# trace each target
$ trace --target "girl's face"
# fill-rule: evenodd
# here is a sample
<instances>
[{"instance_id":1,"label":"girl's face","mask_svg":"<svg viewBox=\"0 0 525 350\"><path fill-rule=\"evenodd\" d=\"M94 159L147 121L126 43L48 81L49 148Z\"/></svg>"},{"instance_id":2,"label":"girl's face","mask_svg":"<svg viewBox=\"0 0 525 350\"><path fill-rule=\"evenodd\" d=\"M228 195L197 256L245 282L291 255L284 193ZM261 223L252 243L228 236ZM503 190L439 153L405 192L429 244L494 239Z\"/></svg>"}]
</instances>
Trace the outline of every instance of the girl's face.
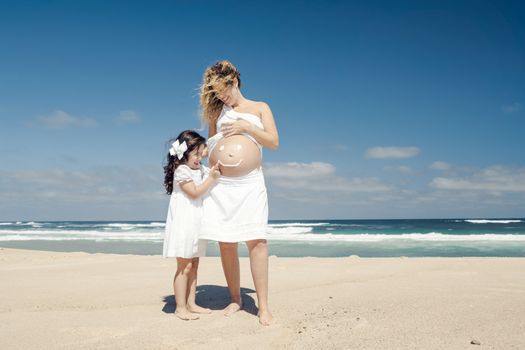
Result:
<instances>
[{"instance_id":1,"label":"girl's face","mask_svg":"<svg viewBox=\"0 0 525 350\"><path fill-rule=\"evenodd\" d=\"M186 165L190 167L191 169L196 170L200 169L201 165L200 163L201 161L205 156L207 152L205 151L207 150L206 145L203 144L189 153L188 158Z\"/></svg>"}]
</instances>

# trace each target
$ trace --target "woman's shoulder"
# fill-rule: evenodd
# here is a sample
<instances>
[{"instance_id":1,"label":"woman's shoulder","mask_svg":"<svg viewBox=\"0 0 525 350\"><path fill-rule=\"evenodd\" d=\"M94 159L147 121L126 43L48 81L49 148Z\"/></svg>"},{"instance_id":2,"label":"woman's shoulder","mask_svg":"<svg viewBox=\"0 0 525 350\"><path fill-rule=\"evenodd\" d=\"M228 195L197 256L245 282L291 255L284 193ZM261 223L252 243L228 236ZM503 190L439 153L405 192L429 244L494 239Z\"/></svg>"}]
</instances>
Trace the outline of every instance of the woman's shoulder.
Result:
<instances>
[{"instance_id":1,"label":"woman's shoulder","mask_svg":"<svg viewBox=\"0 0 525 350\"><path fill-rule=\"evenodd\" d=\"M252 106L258 108L269 108L269 104L264 101L248 100L247 99L248 105L248 106Z\"/></svg>"},{"instance_id":2,"label":"woman's shoulder","mask_svg":"<svg viewBox=\"0 0 525 350\"><path fill-rule=\"evenodd\" d=\"M270 110L269 104L263 101L248 100L248 103L246 107L255 111L257 111L258 116L262 116L265 113Z\"/></svg>"}]
</instances>

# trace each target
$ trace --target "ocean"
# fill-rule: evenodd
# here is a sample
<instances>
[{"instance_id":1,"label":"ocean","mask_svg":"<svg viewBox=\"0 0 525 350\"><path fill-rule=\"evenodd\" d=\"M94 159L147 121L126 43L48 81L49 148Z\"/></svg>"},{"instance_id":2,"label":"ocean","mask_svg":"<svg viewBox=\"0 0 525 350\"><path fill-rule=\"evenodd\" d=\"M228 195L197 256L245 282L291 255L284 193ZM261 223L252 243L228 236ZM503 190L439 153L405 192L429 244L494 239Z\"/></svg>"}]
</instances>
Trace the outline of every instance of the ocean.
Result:
<instances>
[{"instance_id":1,"label":"ocean","mask_svg":"<svg viewBox=\"0 0 525 350\"><path fill-rule=\"evenodd\" d=\"M504 219L463 219L366 220L270 220L267 231L270 255L286 257L339 257L355 255L363 257L462 257L466 256L487 257L525 257L525 219L520 218ZM70 252L106 253L152 255L161 255L164 231L164 221L69 221L35 222L5 221L0 223L0 247ZM216 242L208 242L208 256L219 256L219 251ZM239 255L247 256L245 245L240 243Z\"/></svg>"}]
</instances>

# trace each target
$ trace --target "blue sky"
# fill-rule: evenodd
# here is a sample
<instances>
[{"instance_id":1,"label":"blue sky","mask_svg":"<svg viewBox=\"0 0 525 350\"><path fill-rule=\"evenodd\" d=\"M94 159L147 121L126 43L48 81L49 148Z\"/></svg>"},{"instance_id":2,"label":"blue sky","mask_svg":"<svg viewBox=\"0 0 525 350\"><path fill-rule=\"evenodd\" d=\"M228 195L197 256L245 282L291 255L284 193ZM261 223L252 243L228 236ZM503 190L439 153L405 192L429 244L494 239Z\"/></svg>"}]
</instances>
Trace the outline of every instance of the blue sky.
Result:
<instances>
[{"instance_id":1,"label":"blue sky","mask_svg":"<svg viewBox=\"0 0 525 350\"><path fill-rule=\"evenodd\" d=\"M265 174L270 196L270 219L497 217L525 217L525 22L525 6L519 1L471 1L283 1L279 2L223 1L104 1L0 2L0 220L119 220L164 219L168 200L162 189L162 166L167 140L188 128L200 128L197 91L204 69L218 59L229 59L240 69L244 96L270 104L280 133L280 149L264 153Z\"/></svg>"}]
</instances>

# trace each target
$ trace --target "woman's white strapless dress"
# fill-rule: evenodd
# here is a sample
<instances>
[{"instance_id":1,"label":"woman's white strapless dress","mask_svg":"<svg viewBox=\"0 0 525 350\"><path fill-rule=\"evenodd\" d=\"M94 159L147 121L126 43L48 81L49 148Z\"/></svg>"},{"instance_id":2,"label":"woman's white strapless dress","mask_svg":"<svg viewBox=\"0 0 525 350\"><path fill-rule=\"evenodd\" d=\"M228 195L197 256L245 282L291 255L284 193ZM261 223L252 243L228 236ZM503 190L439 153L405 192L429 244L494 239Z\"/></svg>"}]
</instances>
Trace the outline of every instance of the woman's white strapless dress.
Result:
<instances>
[{"instance_id":1,"label":"woman's white strapless dress","mask_svg":"<svg viewBox=\"0 0 525 350\"><path fill-rule=\"evenodd\" d=\"M221 176L217 182L203 198L203 217L199 239L204 239L222 242L240 242L258 239L266 239L266 231L268 219L268 206L267 193L262 168L257 168L246 175L237 177ZM247 113L238 112L225 105L217 121L217 130L221 129L222 124L235 122L240 119L245 120L262 129L264 128L262 122L258 116ZM215 136L208 140L209 153L211 154L216 143L223 137L219 131ZM262 147L251 135L245 135L259 146L262 155Z\"/></svg>"}]
</instances>

